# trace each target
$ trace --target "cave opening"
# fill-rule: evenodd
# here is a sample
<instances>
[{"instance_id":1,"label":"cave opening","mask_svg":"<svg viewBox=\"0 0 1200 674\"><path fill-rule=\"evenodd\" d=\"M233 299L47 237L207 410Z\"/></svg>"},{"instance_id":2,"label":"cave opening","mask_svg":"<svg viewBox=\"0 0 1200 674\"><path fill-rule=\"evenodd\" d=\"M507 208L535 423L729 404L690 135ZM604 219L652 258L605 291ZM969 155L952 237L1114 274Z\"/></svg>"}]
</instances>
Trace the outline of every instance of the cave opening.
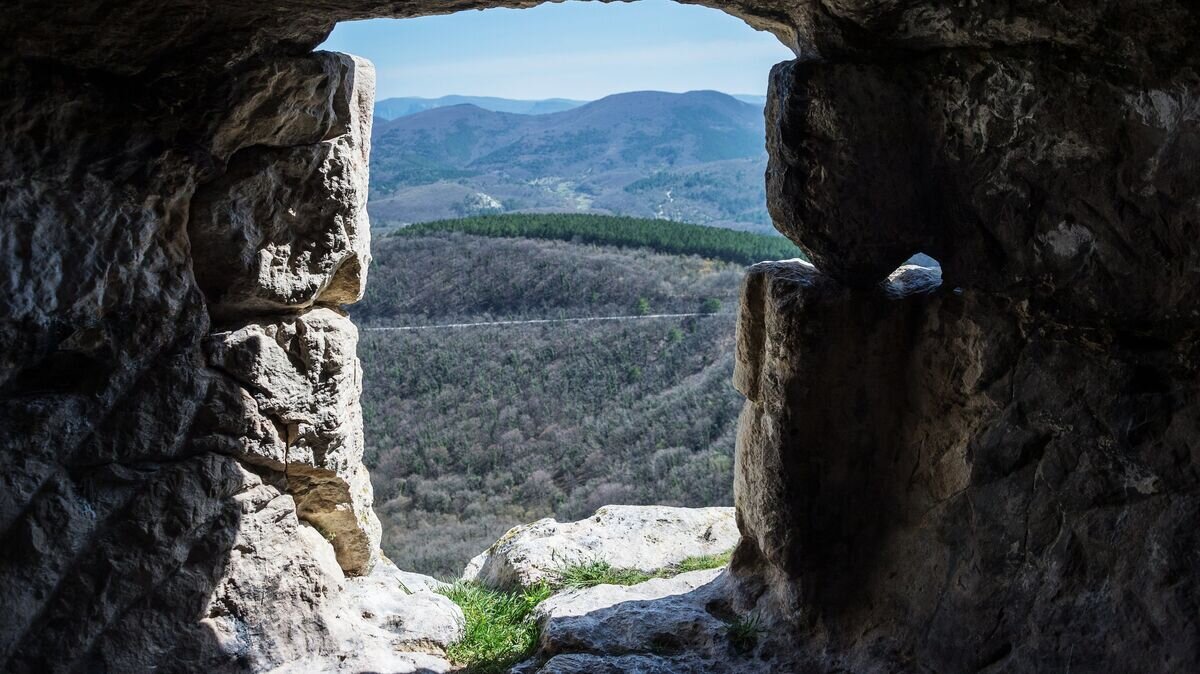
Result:
<instances>
[{"instance_id":1,"label":"cave opening","mask_svg":"<svg viewBox=\"0 0 1200 674\"><path fill-rule=\"evenodd\" d=\"M373 257L363 300L347 307L359 330L366 464L370 469L386 554L403 568L449 578L511 527L547 517L579 521L606 505L732 506L733 433L742 400L731 385L734 323L742 267L758 261L801 255L771 224L762 177L766 162L763 108L770 65L794 55L774 37L720 11L662 0L625 4L575 2L417 18L342 22L319 49L351 53L374 62L376 75L369 195Z\"/></svg>"}]
</instances>

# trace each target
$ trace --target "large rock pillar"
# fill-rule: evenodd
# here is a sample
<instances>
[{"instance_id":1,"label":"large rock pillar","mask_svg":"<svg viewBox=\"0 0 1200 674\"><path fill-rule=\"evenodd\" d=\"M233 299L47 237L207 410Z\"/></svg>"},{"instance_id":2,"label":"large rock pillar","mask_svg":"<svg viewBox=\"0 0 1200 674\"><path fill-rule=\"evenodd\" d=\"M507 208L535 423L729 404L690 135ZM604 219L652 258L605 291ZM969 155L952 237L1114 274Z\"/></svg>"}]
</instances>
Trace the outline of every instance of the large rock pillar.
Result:
<instances>
[{"instance_id":1,"label":"large rock pillar","mask_svg":"<svg viewBox=\"0 0 1200 674\"><path fill-rule=\"evenodd\" d=\"M1198 521L1200 514L1200 183L1200 84L1187 43L1164 38L1164 23L1114 23L1095 16L1093 45L1052 32L1053 22L1027 24L1048 32L1031 44L961 47L987 23L952 23L964 32L931 36L903 57L865 41L824 61L783 63L774 68L768 107L768 200L777 227L808 252L815 264L771 263L751 268L743 291L735 384L747 397L738 437L735 497L743 538L732 565L751 601L790 627L801 660L816 671L1182 670L1200 664ZM896 266L918 251L942 261L940 273ZM1127 46L1127 67L1115 67L1092 48L1107 43ZM878 32L913 30L918 24L878 22L864 8L864 26ZM1161 36L1148 49L1122 30Z\"/></svg>"}]
</instances>

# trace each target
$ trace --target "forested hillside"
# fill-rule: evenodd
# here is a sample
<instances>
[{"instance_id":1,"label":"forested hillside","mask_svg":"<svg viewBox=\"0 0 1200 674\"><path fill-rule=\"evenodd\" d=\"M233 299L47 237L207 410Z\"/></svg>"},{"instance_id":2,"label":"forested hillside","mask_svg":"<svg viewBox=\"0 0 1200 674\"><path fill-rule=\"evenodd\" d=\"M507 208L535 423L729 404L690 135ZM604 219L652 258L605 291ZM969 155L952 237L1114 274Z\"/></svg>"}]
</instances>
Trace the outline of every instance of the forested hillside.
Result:
<instances>
[{"instance_id":1,"label":"forested hillside","mask_svg":"<svg viewBox=\"0 0 1200 674\"><path fill-rule=\"evenodd\" d=\"M396 230L395 236L421 236L433 232L454 232L493 237L516 237L560 240L627 247L639 247L671 254L695 255L748 265L759 261L799 257L803 253L787 238L764 236L747 232L670 221L623 217L570 214L520 214L487 216L423 223Z\"/></svg>"},{"instance_id":2,"label":"forested hillside","mask_svg":"<svg viewBox=\"0 0 1200 674\"><path fill-rule=\"evenodd\" d=\"M653 503L696 506L730 504L734 426L742 398L731 387L734 312L743 266L712 257L657 252L651 236L639 245L627 245L632 229L612 228L614 245L524 237L507 221L504 237L483 236L429 227L376 239L367 298L350 309L361 330L367 455L376 492L376 509L385 525L384 550L403 567L443 575L457 574L468 559L514 525L550 515L573 520L607 503ZM699 313L685 318L630 318L608 321L513 324L450 328L444 324L591 316L635 316L658 313ZM493 228L493 220L456 224L458 230ZM537 220L529 221L529 234L541 231Z\"/></svg>"}]
</instances>

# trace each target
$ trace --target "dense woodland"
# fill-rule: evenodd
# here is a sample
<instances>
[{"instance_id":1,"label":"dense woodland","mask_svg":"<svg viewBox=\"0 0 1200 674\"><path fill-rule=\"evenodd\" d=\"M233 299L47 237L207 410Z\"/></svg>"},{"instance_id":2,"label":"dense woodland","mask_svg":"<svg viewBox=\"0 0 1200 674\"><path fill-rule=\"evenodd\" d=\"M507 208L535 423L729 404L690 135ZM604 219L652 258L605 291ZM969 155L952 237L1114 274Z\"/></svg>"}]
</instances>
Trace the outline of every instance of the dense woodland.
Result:
<instances>
[{"instance_id":1,"label":"dense woodland","mask_svg":"<svg viewBox=\"0 0 1200 674\"><path fill-rule=\"evenodd\" d=\"M777 236L768 236L742 231L663 220L597 215L552 213L548 214L522 214L490 215L417 224L397 230L394 236L419 236L432 232L457 232L479 236L560 240L623 247L638 247L664 253L693 255L747 265L764 260L800 257L802 253L790 240Z\"/></svg>"},{"instance_id":2,"label":"dense woodland","mask_svg":"<svg viewBox=\"0 0 1200 674\"><path fill-rule=\"evenodd\" d=\"M734 315L743 266L693 255L664 254L644 245L622 247L570 241L517 237L518 233L545 234L559 218L528 217L528 231L514 218L492 218L403 229L403 235L377 238L367 298L350 309L361 328L359 352L363 362L367 458L376 492L376 509L385 525L384 551L403 567L444 576L457 575L466 562L514 525L547 516L575 520L608 503L654 503L695 506L730 504L735 421L742 399L731 386ZM698 317L445 328L437 325L471 321L688 312L711 311ZM611 241L660 241L662 234L635 236L632 219L612 219ZM592 232L602 221L579 217L580 232ZM514 237L496 238L461 233L504 230ZM726 258L744 254L741 247L716 253ZM664 247L678 251L680 243L668 237ZM408 326L428 326L418 330L389 330ZM640 221L648 229L665 223Z\"/></svg>"}]
</instances>

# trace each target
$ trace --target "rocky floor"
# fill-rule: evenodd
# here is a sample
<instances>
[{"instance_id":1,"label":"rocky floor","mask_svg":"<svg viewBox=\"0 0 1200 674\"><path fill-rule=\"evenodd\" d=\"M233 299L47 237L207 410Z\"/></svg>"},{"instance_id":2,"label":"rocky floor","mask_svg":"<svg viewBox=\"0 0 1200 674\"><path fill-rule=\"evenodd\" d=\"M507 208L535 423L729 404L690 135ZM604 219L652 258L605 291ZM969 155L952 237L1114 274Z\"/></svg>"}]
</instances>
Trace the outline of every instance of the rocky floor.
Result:
<instances>
[{"instance_id":1,"label":"rocky floor","mask_svg":"<svg viewBox=\"0 0 1200 674\"><path fill-rule=\"evenodd\" d=\"M553 580L560 570L576 564L602 564L613 569L633 569L656 578L630 585L604 584L575 589L561 589L534 608L532 616L541 631L534 655L511 670L520 674L586 672L611 673L766 672L774 667L764 647L768 636L751 611L739 611L735 589L724 567L676 573L682 561L728 553L739 539L732 508L681 508L650 506L606 506L584 521L562 523L547 519L514 528L467 566L463 579L511 592Z\"/></svg>"},{"instance_id":2,"label":"rocky floor","mask_svg":"<svg viewBox=\"0 0 1200 674\"><path fill-rule=\"evenodd\" d=\"M248 567L274 569L278 578L300 581L317 587L319 626L295 621L285 612L277 615L241 610L222 611L221 606L255 596L251 587L224 587L207 622L214 633L222 635L225 651L258 659L256 641L269 636L293 638L307 629L311 638L338 646L321 650L328 655L293 658L266 671L282 674L317 672L439 673L471 670L447 657L449 647L464 636L466 622L462 609L442 593L449 585L428 576L403 571L383 557L365 577L344 577L338 568L333 546L311 527L295 519L291 498L249 473L244 494L250 524L291 522L290 535L305 537L310 554L297 557L250 534L241 542L240 557ZM685 572L631 585L602 584L580 589L561 589L538 605L531 617L541 631L534 654L511 670L522 674L584 672L766 672L774 665L765 654L766 633L752 616L737 612L733 586L724 568ZM556 572L573 564L597 563L650 575L669 575L684 560L727 553L738 541L732 508L678 508L647 506L606 506L584 521L559 523L550 518L514 528L468 565L462 580L513 593L553 579ZM252 578L256 587L286 591L267 574ZM253 625L233 618L249 614L263 618ZM305 573L283 573L287 568Z\"/></svg>"},{"instance_id":3,"label":"rocky floor","mask_svg":"<svg viewBox=\"0 0 1200 674\"><path fill-rule=\"evenodd\" d=\"M740 616L734 609L733 593L724 568L685 573L671 578L655 579L631 586L604 585L557 594L540 605L535 614L542 631L536 656L514 670L521 673L614 672L660 673L701 672L770 672L773 663L764 657L759 643L766 635L751 616Z\"/></svg>"}]
</instances>

